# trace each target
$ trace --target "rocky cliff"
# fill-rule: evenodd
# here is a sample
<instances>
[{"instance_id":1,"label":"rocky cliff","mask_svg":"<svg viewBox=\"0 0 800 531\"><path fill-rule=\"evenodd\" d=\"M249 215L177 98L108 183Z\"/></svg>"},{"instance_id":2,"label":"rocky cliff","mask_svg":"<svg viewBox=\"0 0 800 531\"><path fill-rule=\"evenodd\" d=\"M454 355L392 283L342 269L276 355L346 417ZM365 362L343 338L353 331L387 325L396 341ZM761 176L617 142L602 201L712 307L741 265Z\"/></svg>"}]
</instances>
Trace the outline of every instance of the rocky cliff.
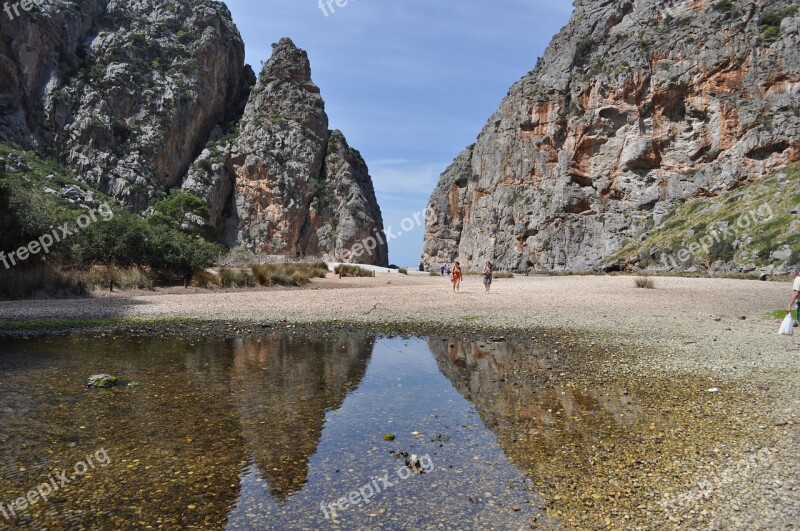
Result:
<instances>
[{"instance_id":1,"label":"rocky cliff","mask_svg":"<svg viewBox=\"0 0 800 531\"><path fill-rule=\"evenodd\" d=\"M0 119L4 138L61 158L86 183L123 201L136 211L143 211L159 194L179 183L213 128L230 117L245 100L249 86L242 41L224 4L210 1L143 0L135 2L82 1L69 6L45 2L37 11L25 12L12 21L2 20L3 78L9 80L2 98L7 103Z\"/></svg>"},{"instance_id":2,"label":"rocky cliff","mask_svg":"<svg viewBox=\"0 0 800 531\"><path fill-rule=\"evenodd\" d=\"M651 0L577 1L571 21L555 38L533 71L516 83L476 140L444 173L429 202L437 216L427 225L422 260L428 264L459 258L467 266L494 259L501 267L545 271L621 267L625 259L611 257L623 246L657 228L678 205L696 198L715 195L758 180L800 157L800 17L794 1L782 0L764 2L689 0L662 2Z\"/></svg>"},{"instance_id":3,"label":"rocky cliff","mask_svg":"<svg viewBox=\"0 0 800 531\"><path fill-rule=\"evenodd\" d=\"M86 186L113 196L135 213L144 213L170 190L182 188L208 200L215 221L229 247L242 244L258 252L282 255L306 254L339 258L348 246L368 235L380 234L384 227L365 163L339 132L330 132L319 91L311 82L308 58L289 41L282 41L257 84L252 68L244 64L244 45L225 4L211 0L82 0L70 3L46 2L0 16L0 141L34 151L65 163ZM223 179L211 178L211 154L217 155L217 145L228 146ZM382 264L388 260L385 245L370 261Z\"/></svg>"},{"instance_id":4,"label":"rocky cliff","mask_svg":"<svg viewBox=\"0 0 800 531\"><path fill-rule=\"evenodd\" d=\"M348 258L348 249L370 237L384 242L382 217L366 164L358 152L350 147L341 132L328 130L328 120L319 88L311 81L311 69L306 52L299 49L288 39L283 39L274 46L272 58L266 63L247 105L236 133L214 140L194 164L184 185L185 190L205 197L209 203L214 223L222 229L226 243L231 246L238 243L259 254L276 255L280 254L322 256L337 260ZM356 261L384 266L389 262L386 243L379 243L373 252L351 257Z\"/></svg>"}]
</instances>

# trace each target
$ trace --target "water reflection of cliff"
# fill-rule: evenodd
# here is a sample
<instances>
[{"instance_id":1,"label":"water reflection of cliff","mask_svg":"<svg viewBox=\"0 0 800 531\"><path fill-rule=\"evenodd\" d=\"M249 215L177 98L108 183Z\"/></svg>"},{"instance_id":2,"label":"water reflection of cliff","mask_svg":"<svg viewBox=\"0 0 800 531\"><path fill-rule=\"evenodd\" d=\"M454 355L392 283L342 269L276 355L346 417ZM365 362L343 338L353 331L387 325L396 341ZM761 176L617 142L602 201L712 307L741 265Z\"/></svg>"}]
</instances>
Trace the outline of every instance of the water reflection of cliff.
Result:
<instances>
[{"instance_id":1,"label":"water reflection of cliff","mask_svg":"<svg viewBox=\"0 0 800 531\"><path fill-rule=\"evenodd\" d=\"M254 459L275 497L282 498L305 484L308 458L316 451L327 409L339 408L349 388L360 383L374 342L275 338L270 340L207 340L200 338L47 338L3 344L0 367L4 382L0 394L0 500L13 500L48 478L50 471L70 467L103 447L111 460L108 466L90 471L84 478L59 492L54 503L33 505L14 522L18 527L41 529L70 527L103 528L144 527L222 529L240 493L240 472ZM103 370L140 383L138 387L93 391L83 388L85 376ZM6 522L0 513L0 529Z\"/></svg>"},{"instance_id":2,"label":"water reflection of cliff","mask_svg":"<svg viewBox=\"0 0 800 531\"><path fill-rule=\"evenodd\" d=\"M270 493L279 499L283 499L302 488L306 482L309 458L316 452L321 436L326 412L340 407L349 389L356 387L363 377L375 340L359 339L324 340L272 338L261 341L237 341L234 346L234 358L231 379L231 389L238 411L244 437L260 472L268 481Z\"/></svg>"},{"instance_id":3,"label":"water reflection of cliff","mask_svg":"<svg viewBox=\"0 0 800 531\"><path fill-rule=\"evenodd\" d=\"M502 448L511 460L524 468L538 481L544 481L563 474L565 468L579 469L592 460L597 447L624 436L642 414L642 409L627 390L614 386L588 388L569 379L558 377L560 360L557 354L507 342L451 341L430 341L430 346L440 368L458 391L475 405L484 422L494 431Z\"/></svg>"}]
</instances>

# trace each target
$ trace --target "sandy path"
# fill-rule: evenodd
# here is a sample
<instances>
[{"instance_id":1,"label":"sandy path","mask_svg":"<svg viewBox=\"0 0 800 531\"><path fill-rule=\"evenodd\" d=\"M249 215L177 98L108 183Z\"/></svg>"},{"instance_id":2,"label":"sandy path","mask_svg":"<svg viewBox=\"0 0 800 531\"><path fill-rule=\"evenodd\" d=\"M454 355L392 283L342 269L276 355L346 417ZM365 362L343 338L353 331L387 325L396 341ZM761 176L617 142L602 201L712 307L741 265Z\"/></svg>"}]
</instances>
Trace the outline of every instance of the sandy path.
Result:
<instances>
[{"instance_id":1,"label":"sandy path","mask_svg":"<svg viewBox=\"0 0 800 531\"><path fill-rule=\"evenodd\" d=\"M630 277L523 277L496 280L491 295L485 294L478 276L467 276L460 295L452 295L448 279L380 273L375 279L318 279L310 289L287 289L154 294L139 292L75 300L0 302L0 319L174 316L216 319L287 320L301 322L339 318L348 321L448 323L470 322L479 325L520 327L561 327L588 333L613 332L626 336L641 334L643 340L692 341L720 350L710 339L731 336L737 339L723 344L734 344L744 337L752 348L784 350L793 341L777 336L776 320L766 318L766 312L785 307L791 289L789 283L679 278L656 278L656 290L636 289Z\"/></svg>"},{"instance_id":2,"label":"sandy path","mask_svg":"<svg viewBox=\"0 0 800 531\"><path fill-rule=\"evenodd\" d=\"M490 295L485 295L479 276L467 276L460 295L452 295L448 279L380 273L376 278L339 280L332 275L327 279L314 281L312 288L232 291L221 290L200 292L155 294L147 292L132 292L86 299L66 300L0 302L0 314L4 318L16 318L118 315L136 316L157 315L230 318L269 318L278 310L290 309L295 319L337 315L357 318L378 302L381 310L403 318L425 317L425 319L448 320L465 315L517 312L530 324L561 324L561 319L575 311L590 312L578 325L582 328L595 326L597 316L621 322L634 317L661 319L665 317L706 318L712 315L733 318L742 316L763 317L765 312L785 306L791 287L788 283L746 281L719 279L656 278L656 290L636 289L630 277L565 276L561 277L523 277L496 280Z\"/></svg>"}]
</instances>

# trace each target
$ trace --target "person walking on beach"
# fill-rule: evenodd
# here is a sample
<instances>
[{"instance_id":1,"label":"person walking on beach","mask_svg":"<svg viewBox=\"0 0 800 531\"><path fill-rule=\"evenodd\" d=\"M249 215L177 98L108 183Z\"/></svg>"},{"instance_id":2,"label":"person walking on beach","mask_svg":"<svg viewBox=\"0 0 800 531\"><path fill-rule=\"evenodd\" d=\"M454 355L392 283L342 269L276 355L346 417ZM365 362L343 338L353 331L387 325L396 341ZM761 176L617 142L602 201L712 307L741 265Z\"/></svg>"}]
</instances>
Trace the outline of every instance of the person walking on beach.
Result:
<instances>
[{"instance_id":1,"label":"person walking on beach","mask_svg":"<svg viewBox=\"0 0 800 531\"><path fill-rule=\"evenodd\" d=\"M787 312L791 312L793 304L797 303L797 309L798 311L797 318L800 318L800 265L795 268L795 278L793 282L792 295L789 303L787 307ZM797 327L797 319L795 319L794 323Z\"/></svg>"},{"instance_id":2,"label":"person walking on beach","mask_svg":"<svg viewBox=\"0 0 800 531\"><path fill-rule=\"evenodd\" d=\"M440 266L440 274L441 276L445 276L445 272L446 266L443 262Z\"/></svg>"},{"instance_id":3,"label":"person walking on beach","mask_svg":"<svg viewBox=\"0 0 800 531\"><path fill-rule=\"evenodd\" d=\"M493 264L489 261L487 261L483 271L484 278L483 281L487 294L488 292L489 294L493 278Z\"/></svg>"},{"instance_id":4,"label":"person walking on beach","mask_svg":"<svg viewBox=\"0 0 800 531\"><path fill-rule=\"evenodd\" d=\"M462 272L460 266L460 264L457 260L454 264L452 271L451 280L453 284L453 289L454 293L460 293L460 287L462 276Z\"/></svg>"}]
</instances>

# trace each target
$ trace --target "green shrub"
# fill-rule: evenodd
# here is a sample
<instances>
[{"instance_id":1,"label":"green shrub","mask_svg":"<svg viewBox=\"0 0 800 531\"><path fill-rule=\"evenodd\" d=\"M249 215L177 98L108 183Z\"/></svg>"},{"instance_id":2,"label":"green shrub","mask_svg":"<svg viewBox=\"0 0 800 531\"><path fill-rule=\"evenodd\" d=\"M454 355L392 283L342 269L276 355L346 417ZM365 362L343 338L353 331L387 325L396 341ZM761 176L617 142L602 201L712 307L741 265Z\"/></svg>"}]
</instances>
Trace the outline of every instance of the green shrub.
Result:
<instances>
[{"instance_id":1,"label":"green shrub","mask_svg":"<svg viewBox=\"0 0 800 531\"><path fill-rule=\"evenodd\" d=\"M111 126L113 134L117 142L123 144L130 140L132 136L132 131L130 127L125 120L120 119L115 117L111 121Z\"/></svg>"},{"instance_id":2,"label":"green shrub","mask_svg":"<svg viewBox=\"0 0 800 531\"><path fill-rule=\"evenodd\" d=\"M777 26L767 26L762 29L762 34L765 40L770 41L770 42L775 41L779 38L780 34L780 28Z\"/></svg>"},{"instance_id":3,"label":"green shrub","mask_svg":"<svg viewBox=\"0 0 800 531\"><path fill-rule=\"evenodd\" d=\"M398 271L398 273L406 275L408 275L408 271L407 268L399 268Z\"/></svg>"},{"instance_id":4,"label":"green shrub","mask_svg":"<svg viewBox=\"0 0 800 531\"><path fill-rule=\"evenodd\" d=\"M735 250L733 246L733 243L727 240L720 240L713 243L709 250L708 257L712 263L717 261L728 262L733 261L735 254Z\"/></svg>"},{"instance_id":5,"label":"green shrub","mask_svg":"<svg viewBox=\"0 0 800 531\"><path fill-rule=\"evenodd\" d=\"M782 14L778 11L773 10L769 10L761 14L759 18L759 25L763 27L779 27L781 23L783 18Z\"/></svg>"},{"instance_id":6,"label":"green shrub","mask_svg":"<svg viewBox=\"0 0 800 531\"><path fill-rule=\"evenodd\" d=\"M162 211L156 206L155 220L146 220L120 209L115 210L113 218L96 222L85 229L76 239L75 250L80 261L84 264L94 263L127 267L133 266L150 267L164 273L190 278L194 272L209 268L225 251L221 245L208 241L198 234L202 229L183 231L176 220L177 214L173 210Z\"/></svg>"},{"instance_id":7,"label":"green shrub","mask_svg":"<svg viewBox=\"0 0 800 531\"><path fill-rule=\"evenodd\" d=\"M281 270L282 271L276 271L271 274L269 282L271 282L266 285L287 286L296 285L297 279L296 277L294 281L291 279L292 274Z\"/></svg>"},{"instance_id":8,"label":"green shrub","mask_svg":"<svg viewBox=\"0 0 800 531\"><path fill-rule=\"evenodd\" d=\"M146 36L144 34L138 33L133 33L135 34L130 34L128 38L129 42L133 44L144 44L147 40Z\"/></svg>"},{"instance_id":9,"label":"green shrub","mask_svg":"<svg viewBox=\"0 0 800 531\"><path fill-rule=\"evenodd\" d=\"M297 286L301 286L309 282L309 277L305 274L300 271L294 271L289 277L291 285Z\"/></svg>"},{"instance_id":10,"label":"green shrub","mask_svg":"<svg viewBox=\"0 0 800 531\"><path fill-rule=\"evenodd\" d=\"M209 225L210 215L205 201L193 195L183 192L173 192L170 196L156 203L153 208L153 214L146 220L152 225L160 227L164 226L190 233L211 241L216 240L216 231ZM195 221L199 219L203 222L199 224Z\"/></svg>"},{"instance_id":11,"label":"green shrub","mask_svg":"<svg viewBox=\"0 0 800 531\"><path fill-rule=\"evenodd\" d=\"M51 226L55 227L66 221L73 221L78 212L71 210L62 199L50 194L44 194L40 191L45 185L44 176L23 176L19 174L8 174L0 179L0 238L0 249L8 253L21 247L47 233L52 232ZM52 251L65 250L64 244L57 244ZM41 254L31 258L29 262L41 258ZM30 160L25 161L35 171ZM26 179L33 179L35 183L31 183ZM42 168L42 172L47 170Z\"/></svg>"},{"instance_id":12,"label":"green shrub","mask_svg":"<svg viewBox=\"0 0 800 531\"><path fill-rule=\"evenodd\" d=\"M768 10L763 12L759 18L759 25L761 28L763 37L768 41L776 41L780 34L780 27L783 19L795 15L798 9L797 6L789 6L779 10Z\"/></svg>"},{"instance_id":13,"label":"green shrub","mask_svg":"<svg viewBox=\"0 0 800 531\"><path fill-rule=\"evenodd\" d=\"M319 272L324 272L324 276L321 278L325 278L330 271L328 265L325 261L318 261L311 264L312 267Z\"/></svg>"},{"instance_id":14,"label":"green shrub","mask_svg":"<svg viewBox=\"0 0 800 531\"><path fill-rule=\"evenodd\" d=\"M293 269L304 273L311 278L326 278L330 271L326 263L322 261L311 263L298 263L286 264L286 266Z\"/></svg>"},{"instance_id":15,"label":"green shrub","mask_svg":"<svg viewBox=\"0 0 800 531\"><path fill-rule=\"evenodd\" d=\"M195 271L199 271L211 266L224 251L223 247L177 229L149 224L137 216L119 210L111 220L96 222L79 235L76 250L82 262L86 264L95 263L124 266L148 266L163 272L190 278Z\"/></svg>"},{"instance_id":16,"label":"green shrub","mask_svg":"<svg viewBox=\"0 0 800 531\"><path fill-rule=\"evenodd\" d=\"M593 38L589 37L584 37L577 42L575 55L574 58L574 66L581 66L585 64L589 61L592 51L596 44Z\"/></svg>"},{"instance_id":17,"label":"green shrub","mask_svg":"<svg viewBox=\"0 0 800 531\"><path fill-rule=\"evenodd\" d=\"M497 272L493 275L495 279L499 278L500 279L505 279L514 278L514 277L513 273L507 271L503 271L501 272Z\"/></svg>"},{"instance_id":18,"label":"green shrub","mask_svg":"<svg viewBox=\"0 0 800 531\"><path fill-rule=\"evenodd\" d=\"M134 265L145 266L148 262L148 256L151 252L148 239L151 231L143 219L123 211L114 212L114 217L106 221L100 221L89 226L76 239L75 251L79 261L85 264L102 264L129 267Z\"/></svg>"},{"instance_id":19,"label":"green shrub","mask_svg":"<svg viewBox=\"0 0 800 531\"><path fill-rule=\"evenodd\" d=\"M154 215L147 220L126 211L101 193L97 193L99 199L112 207L113 217L103 210L93 223L54 245L46 256L48 267L37 267L45 256L42 252L17 266L14 275L24 285L19 289L12 289L10 283L4 282L0 288L0 295L15 298L33 296L35 289L24 286L39 286L49 297L61 292L68 294L85 291L86 286L101 286L105 289L112 280L121 287L152 287L151 270L159 274L180 275L189 279L194 272L212 266L225 249L214 242L217 233L208 223L208 212L204 200L185 194L174 194L154 205ZM7 172L0 181L0 249L9 253L48 233L65 223L74 228L76 219L83 211L56 195L41 192L46 187L57 189L70 184L78 184L67 169L52 160L0 143L0 155L8 159L15 153L30 169L23 172ZM77 276L72 281L63 279L73 274L58 265L69 266L68 270L83 269L83 277ZM115 119L117 135L126 127L123 121ZM94 268L107 265L110 269Z\"/></svg>"},{"instance_id":20,"label":"green shrub","mask_svg":"<svg viewBox=\"0 0 800 531\"><path fill-rule=\"evenodd\" d=\"M721 0L712 5L714 10L723 13L728 13L732 11L733 7L733 3L729 0Z\"/></svg>"},{"instance_id":21,"label":"green shrub","mask_svg":"<svg viewBox=\"0 0 800 531\"><path fill-rule=\"evenodd\" d=\"M93 266L89 270L76 273L86 286L88 290L109 290L111 283L117 289L145 289L152 290L154 285L153 277L148 273L137 267L122 268L114 266Z\"/></svg>"},{"instance_id":22,"label":"green shrub","mask_svg":"<svg viewBox=\"0 0 800 531\"><path fill-rule=\"evenodd\" d=\"M281 285L284 286L302 286L308 284L312 278L325 278L328 272L327 265L320 263L287 263L258 265L252 266L253 278L258 285L265 286Z\"/></svg>"},{"instance_id":23,"label":"green shrub","mask_svg":"<svg viewBox=\"0 0 800 531\"><path fill-rule=\"evenodd\" d=\"M262 265L256 265L252 267L253 277L254 281L257 285L264 286L272 286L272 279L271 281L272 274L272 270L268 266Z\"/></svg>"},{"instance_id":24,"label":"green shrub","mask_svg":"<svg viewBox=\"0 0 800 531\"><path fill-rule=\"evenodd\" d=\"M174 229L160 231L151 231L148 243L148 252L147 261L153 268L167 272L180 275L186 278L191 278L194 273L212 266L224 252L223 247Z\"/></svg>"},{"instance_id":25,"label":"green shrub","mask_svg":"<svg viewBox=\"0 0 800 531\"><path fill-rule=\"evenodd\" d=\"M133 267L129 268L117 269L117 285L122 289L142 289L153 290L154 286L154 281L151 274L137 267Z\"/></svg>"}]
</instances>

